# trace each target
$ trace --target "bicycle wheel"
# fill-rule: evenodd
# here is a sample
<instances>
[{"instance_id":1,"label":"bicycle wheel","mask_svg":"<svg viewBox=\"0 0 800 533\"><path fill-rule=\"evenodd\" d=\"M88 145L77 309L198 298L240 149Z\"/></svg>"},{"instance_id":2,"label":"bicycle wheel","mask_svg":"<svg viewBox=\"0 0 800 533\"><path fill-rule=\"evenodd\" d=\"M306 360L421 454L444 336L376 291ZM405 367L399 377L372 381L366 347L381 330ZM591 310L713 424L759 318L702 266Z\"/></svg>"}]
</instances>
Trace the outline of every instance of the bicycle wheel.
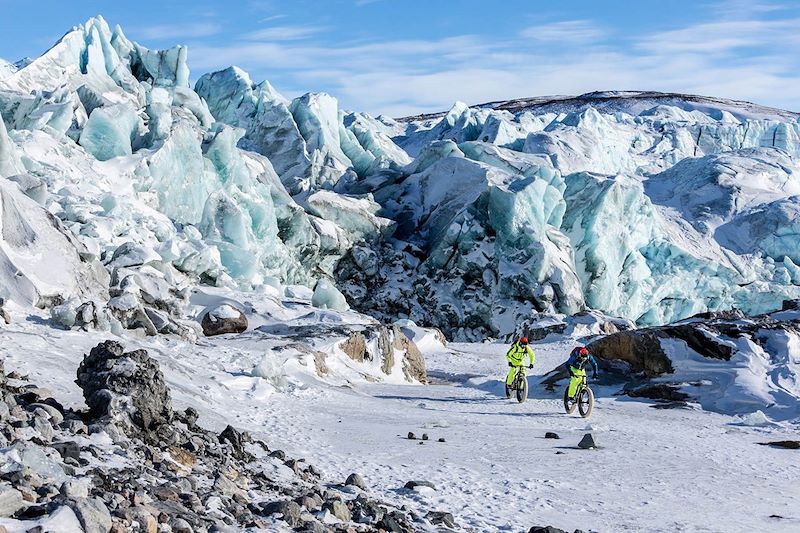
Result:
<instances>
[{"instance_id":1,"label":"bicycle wheel","mask_svg":"<svg viewBox=\"0 0 800 533\"><path fill-rule=\"evenodd\" d=\"M567 414L572 414L575 410L577 403L575 400L570 398L568 394L569 387L566 387L564 391L564 397L563 399L565 410Z\"/></svg>"},{"instance_id":2,"label":"bicycle wheel","mask_svg":"<svg viewBox=\"0 0 800 533\"><path fill-rule=\"evenodd\" d=\"M593 393L590 388L586 387L578 393L578 400L577 402L580 415L585 418L590 416L592 412L594 399Z\"/></svg>"},{"instance_id":3,"label":"bicycle wheel","mask_svg":"<svg viewBox=\"0 0 800 533\"><path fill-rule=\"evenodd\" d=\"M528 387L527 378L521 376L520 380L520 384L516 391L516 398L519 403L522 403L526 401L528 392Z\"/></svg>"}]
</instances>

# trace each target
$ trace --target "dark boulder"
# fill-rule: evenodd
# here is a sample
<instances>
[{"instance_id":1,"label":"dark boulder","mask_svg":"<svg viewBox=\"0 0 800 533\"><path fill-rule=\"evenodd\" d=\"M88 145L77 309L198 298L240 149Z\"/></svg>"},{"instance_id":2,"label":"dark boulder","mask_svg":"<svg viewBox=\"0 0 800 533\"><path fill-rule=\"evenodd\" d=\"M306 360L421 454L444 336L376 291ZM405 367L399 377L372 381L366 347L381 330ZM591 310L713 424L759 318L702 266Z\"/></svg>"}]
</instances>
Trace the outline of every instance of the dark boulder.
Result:
<instances>
[{"instance_id":1,"label":"dark boulder","mask_svg":"<svg viewBox=\"0 0 800 533\"><path fill-rule=\"evenodd\" d=\"M646 376L651 377L673 372L671 361L661 347L660 340L662 336L656 329L644 330L623 331L600 338L592 342L587 346L590 352L601 359L610 360L621 360L627 363L634 372L643 372Z\"/></svg>"},{"instance_id":2,"label":"dark boulder","mask_svg":"<svg viewBox=\"0 0 800 533\"><path fill-rule=\"evenodd\" d=\"M247 330L248 326L248 322L246 317L242 311L229 305L222 305L207 312L203 315L201 323L204 335L209 336L231 333L241 333Z\"/></svg>"},{"instance_id":3,"label":"dark boulder","mask_svg":"<svg viewBox=\"0 0 800 533\"><path fill-rule=\"evenodd\" d=\"M683 401L689 399L689 395L680 391L676 386L661 383L659 384L650 384L626 391L627 396L637 398L645 398L657 400L665 400L677 402Z\"/></svg>"},{"instance_id":4,"label":"dark boulder","mask_svg":"<svg viewBox=\"0 0 800 533\"><path fill-rule=\"evenodd\" d=\"M117 422L125 433L128 429L143 432L145 439L163 426L167 426L174 418L169 392L157 362L151 358L145 350L126 352L121 344L115 341L105 341L92 349L89 355L85 356L78 369L76 382L81 388L93 422Z\"/></svg>"}]
</instances>

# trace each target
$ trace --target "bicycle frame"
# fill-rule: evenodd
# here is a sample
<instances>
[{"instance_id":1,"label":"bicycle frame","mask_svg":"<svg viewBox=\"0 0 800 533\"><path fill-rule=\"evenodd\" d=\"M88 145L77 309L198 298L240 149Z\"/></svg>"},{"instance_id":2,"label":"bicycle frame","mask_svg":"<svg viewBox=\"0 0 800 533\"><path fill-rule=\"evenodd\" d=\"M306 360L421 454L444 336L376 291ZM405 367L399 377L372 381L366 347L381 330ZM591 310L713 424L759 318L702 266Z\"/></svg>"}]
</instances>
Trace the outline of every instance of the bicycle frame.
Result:
<instances>
[{"instance_id":1,"label":"bicycle frame","mask_svg":"<svg viewBox=\"0 0 800 533\"><path fill-rule=\"evenodd\" d=\"M521 388L521 384L522 380L526 379L526 375L525 371L524 366L517 366L514 379L512 383L511 388L515 390Z\"/></svg>"}]
</instances>

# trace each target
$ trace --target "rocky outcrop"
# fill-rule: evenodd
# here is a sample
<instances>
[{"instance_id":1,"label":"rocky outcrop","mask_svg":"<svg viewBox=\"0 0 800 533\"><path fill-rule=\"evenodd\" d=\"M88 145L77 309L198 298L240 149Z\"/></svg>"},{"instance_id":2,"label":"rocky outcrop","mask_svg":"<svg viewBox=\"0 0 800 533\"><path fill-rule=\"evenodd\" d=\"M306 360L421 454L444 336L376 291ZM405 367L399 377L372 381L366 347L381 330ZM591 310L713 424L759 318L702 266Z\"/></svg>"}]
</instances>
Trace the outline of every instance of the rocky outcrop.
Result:
<instances>
[{"instance_id":1,"label":"rocky outcrop","mask_svg":"<svg viewBox=\"0 0 800 533\"><path fill-rule=\"evenodd\" d=\"M89 407L90 421L121 428L126 434L140 436L149 441L171 442L169 424L174 417L168 389L158 365L143 349L125 353L122 345L115 341L105 341L92 349L79 366L76 383L81 387L86 403Z\"/></svg>"},{"instance_id":2,"label":"rocky outcrop","mask_svg":"<svg viewBox=\"0 0 800 533\"><path fill-rule=\"evenodd\" d=\"M649 378L673 371L672 363L660 345L659 339L664 337L658 330L650 329L643 330L625 331L599 338L588 345L590 352L599 358L607 360L620 360L628 364L631 370L635 372L642 372Z\"/></svg>"},{"instance_id":3,"label":"rocky outcrop","mask_svg":"<svg viewBox=\"0 0 800 533\"><path fill-rule=\"evenodd\" d=\"M339 348L352 360L361 363L368 361L379 362L382 373L388 375L393 373L398 360L402 360L402 371L407 381L424 383L428 381L424 357L414 342L409 339L398 326L378 326L366 328L362 331L354 332L339 344Z\"/></svg>"},{"instance_id":4,"label":"rocky outcrop","mask_svg":"<svg viewBox=\"0 0 800 533\"><path fill-rule=\"evenodd\" d=\"M173 411L158 363L143 350L126 352L121 344L107 340L93 349L80 366L77 382L83 389L89 411L82 412L66 409L45 390L30 384L14 385L22 380L6 381L0 359L0 515L12 531L30 529L30 520L36 520L44 531L83 531L87 533L156 532L163 531L200 533L253 530L269 531L360 532L396 531L401 533L433 529L437 523L455 524L451 514L444 512L423 517L369 494L361 476L350 476L347 481L327 482L318 469L299 458L293 458L231 425L218 434L200 427L196 410ZM108 445L103 433L124 438Z\"/></svg>"}]
</instances>

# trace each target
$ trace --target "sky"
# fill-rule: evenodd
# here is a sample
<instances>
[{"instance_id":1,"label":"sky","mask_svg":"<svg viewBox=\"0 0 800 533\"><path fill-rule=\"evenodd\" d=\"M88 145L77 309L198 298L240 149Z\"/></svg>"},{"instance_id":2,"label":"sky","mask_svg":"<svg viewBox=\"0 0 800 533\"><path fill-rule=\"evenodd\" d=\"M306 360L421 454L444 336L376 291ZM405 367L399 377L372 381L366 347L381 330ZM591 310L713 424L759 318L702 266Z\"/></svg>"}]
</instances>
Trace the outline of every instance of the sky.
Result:
<instances>
[{"instance_id":1,"label":"sky","mask_svg":"<svg viewBox=\"0 0 800 533\"><path fill-rule=\"evenodd\" d=\"M135 2L0 0L0 57L11 61L40 55L72 27L99 13L113 26L119 24L130 39L151 48L167 48L181 43L188 46L192 79L233 64L247 70L255 82L267 80L287 97L323 90L338 98L343 108L396 117L445 110L458 100L471 104L522 97L582 93L598 90L661 90L740 99L800 112L800 0L751 1L735 0L641 0L637 2L610 0L502 0L247 0L236 2L201 0L139 0Z\"/></svg>"}]
</instances>

